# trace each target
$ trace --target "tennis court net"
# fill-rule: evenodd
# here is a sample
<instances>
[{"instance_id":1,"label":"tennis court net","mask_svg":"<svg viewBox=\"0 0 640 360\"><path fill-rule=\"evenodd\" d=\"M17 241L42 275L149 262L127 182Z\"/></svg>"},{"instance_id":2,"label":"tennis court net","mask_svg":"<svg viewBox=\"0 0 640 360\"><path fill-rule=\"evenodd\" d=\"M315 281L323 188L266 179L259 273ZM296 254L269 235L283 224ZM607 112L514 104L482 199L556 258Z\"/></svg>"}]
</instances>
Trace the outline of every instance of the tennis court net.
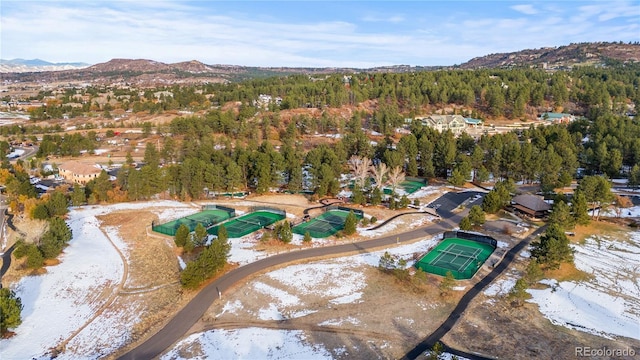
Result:
<instances>
[{"instance_id":1,"label":"tennis court net","mask_svg":"<svg viewBox=\"0 0 640 360\"><path fill-rule=\"evenodd\" d=\"M239 222L249 224L255 226L262 227L262 225L259 221L257 222L250 221L243 219L238 219L240 218L236 219Z\"/></svg>"},{"instance_id":2,"label":"tennis court net","mask_svg":"<svg viewBox=\"0 0 640 360\"><path fill-rule=\"evenodd\" d=\"M344 225L344 223L342 222L335 222L320 218L316 218L316 220L330 224L335 227L339 227Z\"/></svg>"}]
</instances>

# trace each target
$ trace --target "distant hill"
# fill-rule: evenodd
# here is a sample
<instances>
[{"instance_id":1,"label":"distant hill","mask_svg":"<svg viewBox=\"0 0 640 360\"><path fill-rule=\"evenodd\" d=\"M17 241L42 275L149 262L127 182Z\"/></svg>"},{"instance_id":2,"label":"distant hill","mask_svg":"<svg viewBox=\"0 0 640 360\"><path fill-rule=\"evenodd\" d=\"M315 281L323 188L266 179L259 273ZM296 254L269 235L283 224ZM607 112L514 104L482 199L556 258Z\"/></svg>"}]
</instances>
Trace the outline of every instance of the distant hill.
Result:
<instances>
[{"instance_id":1,"label":"distant hill","mask_svg":"<svg viewBox=\"0 0 640 360\"><path fill-rule=\"evenodd\" d=\"M49 82L90 81L96 83L108 83L123 82L141 85L161 85L185 83L224 82L240 81L245 79L296 74L314 75L334 73L375 72L389 72L393 73L427 71L442 69L471 69L492 68L537 67L551 69L563 69L578 65L601 65L613 62L640 62L640 44L608 43L579 43L566 46L526 50L510 53L493 54L475 58L461 65L449 66L433 66L429 67L400 65L363 69L353 68L306 68L284 67L251 67L232 65L208 65L196 60L169 64L146 59L115 59L90 66L80 63L58 63L54 64L41 60L1 60L0 65L3 80L26 82L42 81ZM62 71L44 72L55 66L63 67Z\"/></svg>"},{"instance_id":2,"label":"distant hill","mask_svg":"<svg viewBox=\"0 0 640 360\"><path fill-rule=\"evenodd\" d=\"M106 62L79 69L51 72L47 73L39 72L28 73L24 72L6 73L1 77L5 80L27 82L41 81L50 82L89 81L97 83L106 83L123 82L141 85L151 85L184 83L229 82L240 81L245 79L296 74L304 74L311 75L341 72L350 73L362 71L373 72L403 72L433 70L439 67L417 67L402 65L365 69L347 68L306 68L284 67L251 67L232 65L208 65L196 60L169 64L147 59L113 59Z\"/></svg>"},{"instance_id":3,"label":"distant hill","mask_svg":"<svg viewBox=\"0 0 640 360\"><path fill-rule=\"evenodd\" d=\"M81 69L90 66L89 64L79 62L69 63L54 63L39 59L26 60L17 58L19 59L5 60L0 58L0 73L9 73L16 72L14 73L33 72L56 71L66 70Z\"/></svg>"},{"instance_id":4,"label":"distant hill","mask_svg":"<svg viewBox=\"0 0 640 360\"><path fill-rule=\"evenodd\" d=\"M640 62L640 44L608 43L597 42L593 43L580 43L557 47L549 47L537 49L522 50L517 52L492 54L474 58L467 62L459 65L459 68L466 69L522 67L545 67L549 69L561 69L581 65L601 65L611 61L624 62Z\"/></svg>"}]
</instances>

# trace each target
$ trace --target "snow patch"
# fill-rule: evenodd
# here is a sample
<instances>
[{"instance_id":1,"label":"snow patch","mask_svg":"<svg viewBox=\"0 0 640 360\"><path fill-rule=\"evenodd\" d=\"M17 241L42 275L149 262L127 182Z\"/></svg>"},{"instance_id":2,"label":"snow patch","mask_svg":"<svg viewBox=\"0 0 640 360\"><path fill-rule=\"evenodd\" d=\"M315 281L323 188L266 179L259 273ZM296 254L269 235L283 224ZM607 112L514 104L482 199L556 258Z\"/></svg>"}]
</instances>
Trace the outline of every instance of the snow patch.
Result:
<instances>
[{"instance_id":1,"label":"snow patch","mask_svg":"<svg viewBox=\"0 0 640 360\"><path fill-rule=\"evenodd\" d=\"M231 330L212 330L191 335L178 343L168 352L159 359L163 360L202 359L220 360L235 359L307 359L311 360L320 359L332 359L331 353L322 345L312 344L308 342L303 331L297 330L280 330L257 328L247 328Z\"/></svg>"},{"instance_id":2,"label":"snow patch","mask_svg":"<svg viewBox=\"0 0 640 360\"><path fill-rule=\"evenodd\" d=\"M540 281L551 288L541 290L533 289L526 290L534 297L529 302L538 304L540 310L552 323L605 337L624 336L636 339L640 339L640 268L637 264L640 263L640 232L632 232L628 239L618 240L595 236L586 239L583 245L574 245L576 268L592 275L591 280L579 282L569 281L558 283L554 280Z\"/></svg>"}]
</instances>

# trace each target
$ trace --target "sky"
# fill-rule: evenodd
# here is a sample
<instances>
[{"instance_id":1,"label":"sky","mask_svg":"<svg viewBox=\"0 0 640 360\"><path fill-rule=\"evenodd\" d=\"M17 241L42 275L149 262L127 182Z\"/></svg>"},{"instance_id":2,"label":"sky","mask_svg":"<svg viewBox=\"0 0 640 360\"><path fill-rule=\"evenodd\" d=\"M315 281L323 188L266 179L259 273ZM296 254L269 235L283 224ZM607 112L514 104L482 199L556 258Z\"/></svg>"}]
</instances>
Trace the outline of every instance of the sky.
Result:
<instances>
[{"instance_id":1,"label":"sky","mask_svg":"<svg viewBox=\"0 0 640 360\"><path fill-rule=\"evenodd\" d=\"M147 59L168 63L196 60L209 64L280 67L352 67L363 68L392 65L432 66L461 64L475 57L498 53L567 45L571 43L603 41L640 42L640 0L629 1L579 0L510 1L503 0L489 1L278 1L168 1L150 0L80 1L72 0L60 1L1 0L0 5L0 59L40 59L52 62L82 62L93 64L104 62L114 58Z\"/></svg>"}]
</instances>

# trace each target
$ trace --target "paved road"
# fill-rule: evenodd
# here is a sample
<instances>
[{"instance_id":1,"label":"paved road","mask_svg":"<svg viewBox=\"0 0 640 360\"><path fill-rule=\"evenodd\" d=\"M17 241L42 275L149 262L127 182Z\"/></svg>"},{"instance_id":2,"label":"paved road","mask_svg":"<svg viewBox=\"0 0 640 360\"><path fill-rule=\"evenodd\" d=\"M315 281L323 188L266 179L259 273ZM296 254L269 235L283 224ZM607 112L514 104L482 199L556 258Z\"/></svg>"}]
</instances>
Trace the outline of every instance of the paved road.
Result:
<instances>
[{"instance_id":1,"label":"paved road","mask_svg":"<svg viewBox=\"0 0 640 360\"><path fill-rule=\"evenodd\" d=\"M504 272L519 253L534 239L546 229L546 225L539 228L508 251L501 262L486 276L473 286L462 298L446 320L430 335L406 354L402 359L415 359L421 356L424 352L433 348L434 344L447 334L462 316L472 300L487 286L496 278ZM474 356L474 358L483 358L478 356Z\"/></svg>"},{"instance_id":2,"label":"paved road","mask_svg":"<svg viewBox=\"0 0 640 360\"><path fill-rule=\"evenodd\" d=\"M456 205L447 211L447 218L430 226L413 230L400 234L354 243L350 243L327 247L322 247L284 253L266 258L235 269L225 274L204 288L161 329L137 347L117 358L121 360L150 359L156 357L186 334L189 329L201 318L212 303L223 293L242 280L275 266L302 260L308 260L319 257L335 256L353 253L366 253L375 249L434 235L450 229L450 222L457 224L461 218L460 214L455 215L450 212ZM462 202L475 196L475 192L466 192L454 197L445 193L445 203L449 204L454 198Z\"/></svg>"},{"instance_id":3,"label":"paved road","mask_svg":"<svg viewBox=\"0 0 640 360\"><path fill-rule=\"evenodd\" d=\"M16 147L15 149L25 150L24 151L24 153L18 157L14 159L11 159L10 162L15 162L19 160L23 160L23 161L27 159L31 156L36 154L39 148L38 146L33 146L31 147Z\"/></svg>"}]
</instances>

